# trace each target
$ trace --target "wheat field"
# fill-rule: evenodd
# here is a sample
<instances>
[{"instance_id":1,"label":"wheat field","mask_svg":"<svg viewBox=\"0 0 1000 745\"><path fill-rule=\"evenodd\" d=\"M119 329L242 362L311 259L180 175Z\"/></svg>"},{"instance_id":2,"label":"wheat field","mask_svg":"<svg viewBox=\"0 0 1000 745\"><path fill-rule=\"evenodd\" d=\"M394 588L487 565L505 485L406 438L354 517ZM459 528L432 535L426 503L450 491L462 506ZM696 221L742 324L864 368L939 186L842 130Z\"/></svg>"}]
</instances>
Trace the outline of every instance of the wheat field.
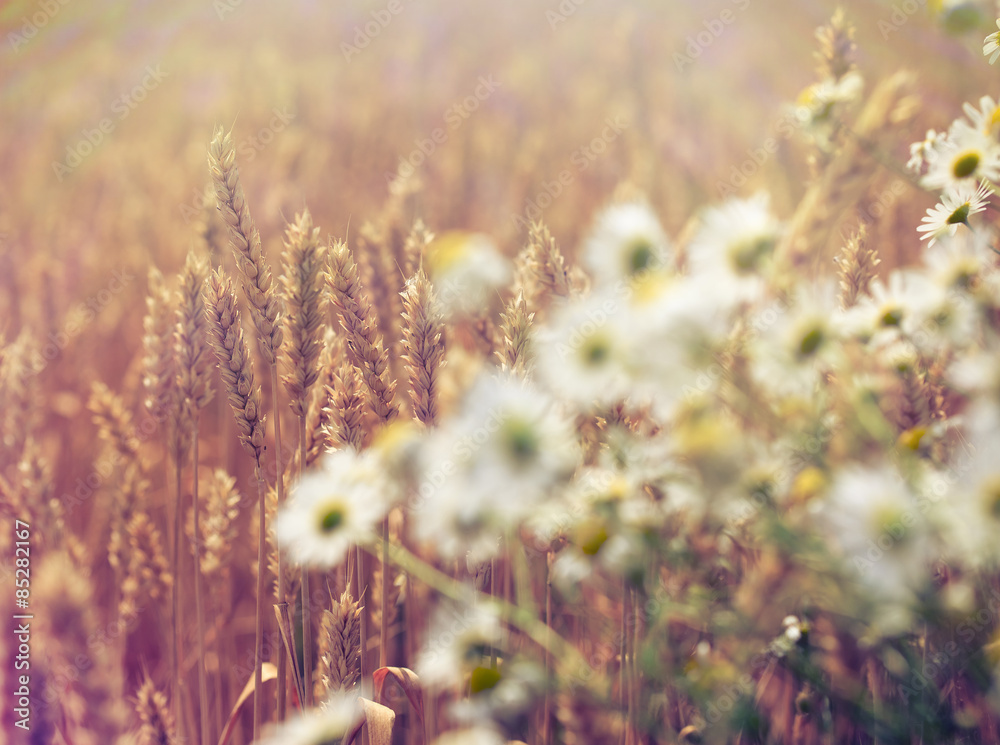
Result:
<instances>
[{"instance_id":1,"label":"wheat field","mask_svg":"<svg viewBox=\"0 0 1000 745\"><path fill-rule=\"evenodd\" d=\"M10 0L0 4L0 667L0 744L537 745L1000 743L1000 278L996 224L1000 163L999 4L981 0L574 0L450 3L443 0L253 1Z\"/></svg>"}]
</instances>

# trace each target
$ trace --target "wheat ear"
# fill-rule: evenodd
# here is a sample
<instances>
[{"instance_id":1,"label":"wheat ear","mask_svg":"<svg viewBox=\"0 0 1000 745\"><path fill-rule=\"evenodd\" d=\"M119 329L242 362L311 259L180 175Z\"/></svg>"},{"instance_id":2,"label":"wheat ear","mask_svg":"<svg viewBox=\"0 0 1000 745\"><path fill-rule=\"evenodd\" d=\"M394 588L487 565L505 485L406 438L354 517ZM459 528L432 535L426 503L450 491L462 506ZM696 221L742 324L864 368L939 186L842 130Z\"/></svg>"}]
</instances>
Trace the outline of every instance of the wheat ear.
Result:
<instances>
[{"instance_id":1,"label":"wheat ear","mask_svg":"<svg viewBox=\"0 0 1000 745\"><path fill-rule=\"evenodd\" d=\"M338 601L334 602L332 610L323 611L320 627L318 663L314 681L315 697L322 698L332 693L349 691L358 683L361 647L360 642L360 625L363 610L359 602L352 599L349 591L345 590Z\"/></svg>"},{"instance_id":2,"label":"wheat ear","mask_svg":"<svg viewBox=\"0 0 1000 745\"><path fill-rule=\"evenodd\" d=\"M210 342L218 359L221 376L235 417L240 443L254 459L257 478L259 515L258 534L258 563L255 647L254 730L254 739L259 739L262 715L262 702L261 697L263 640L265 548L266 540L265 517L266 513L265 494L261 464L264 441L264 435L260 388L255 383L231 281L219 270L211 275L205 297L206 309L211 333Z\"/></svg>"},{"instance_id":3,"label":"wheat ear","mask_svg":"<svg viewBox=\"0 0 1000 745\"><path fill-rule=\"evenodd\" d=\"M849 238L839 256L835 259L838 269L840 289L839 297L842 308L847 309L856 305L861 297L868 294L870 283L874 279L880 260L875 249L868 246L866 238L867 230L865 225L861 223L857 233Z\"/></svg>"},{"instance_id":4,"label":"wheat ear","mask_svg":"<svg viewBox=\"0 0 1000 745\"><path fill-rule=\"evenodd\" d=\"M140 741L145 745L175 745L178 741L173 719L167 706L166 695L156 687L151 678L147 675L136 694L136 711L141 722Z\"/></svg>"},{"instance_id":5,"label":"wheat ear","mask_svg":"<svg viewBox=\"0 0 1000 745\"><path fill-rule=\"evenodd\" d=\"M289 343L285 347L288 363L288 372L283 378L293 412L297 415L299 426L299 478L306 463L308 449L306 423L309 406L309 392L320 374L316 364L322 348L323 322L322 291L324 247L319 238L319 228L313 227L310 213L305 209L287 229L285 242L283 282L287 312L285 319ZM313 643L308 570L304 565L300 570L303 646L303 668L307 681L313 668ZM306 706L313 705L312 686L306 685Z\"/></svg>"},{"instance_id":6,"label":"wheat ear","mask_svg":"<svg viewBox=\"0 0 1000 745\"><path fill-rule=\"evenodd\" d=\"M192 471L192 509L194 522L193 563L197 634L199 657L198 667L199 683L201 738L203 742L210 742L207 682L204 658L204 623L199 533L199 480L198 476L199 430L199 412L212 400L211 375L212 356L207 337L208 321L204 312L204 287L209 271L209 264L206 258L193 251L188 255L180 277L175 342L178 370L178 392L181 403L182 426L191 431ZM183 512L178 509L178 520Z\"/></svg>"},{"instance_id":7,"label":"wheat ear","mask_svg":"<svg viewBox=\"0 0 1000 745\"><path fill-rule=\"evenodd\" d=\"M535 313L528 313L528 306L521 291L516 296L510 299L501 317L501 332L502 346L496 353L504 371L526 376L530 370L530 331Z\"/></svg>"},{"instance_id":8,"label":"wheat ear","mask_svg":"<svg viewBox=\"0 0 1000 745\"><path fill-rule=\"evenodd\" d=\"M361 286L357 266L346 244L337 241L330 249L330 267L327 279L332 301L340 316L341 322L347 336L347 351L351 360L361 373L362 379L369 393L369 404L376 415L384 424L391 421L398 415L398 406L394 403L395 381L390 379L388 367L388 355L381 336L376 332L376 322L370 301Z\"/></svg>"},{"instance_id":9,"label":"wheat ear","mask_svg":"<svg viewBox=\"0 0 1000 745\"><path fill-rule=\"evenodd\" d=\"M208 161L220 211L229 228L230 240L242 280L242 286L249 305L261 353L270 369L272 400L274 411L276 482L279 505L284 501L281 424L278 381L278 360L283 336L281 324L280 299L273 285L271 270L265 259L258 231L251 217L235 161L235 148L231 132L225 134L221 127L217 127L210 145ZM278 661L277 710L279 722L284 718L287 671L285 656L280 654ZM277 603L284 603L284 575L280 553L276 558L278 569Z\"/></svg>"},{"instance_id":10,"label":"wheat ear","mask_svg":"<svg viewBox=\"0 0 1000 745\"><path fill-rule=\"evenodd\" d=\"M177 529L180 523L181 501L180 465L188 446L185 429L181 427L177 385L177 373L173 342L177 299L161 273L154 266L149 273L149 293L147 297L147 313L143 321L144 331L143 386L146 394L145 405L153 419L166 423L166 443L169 456L166 465L167 474L166 483L170 481L170 458L174 463L176 481L172 508L174 512L173 529L170 537L171 551L171 573L174 578L180 577L180 535ZM174 582L172 590L173 640L171 647L171 663L173 675L172 703L174 707L174 718L179 727L182 723L180 704L181 595L179 583Z\"/></svg>"},{"instance_id":11,"label":"wheat ear","mask_svg":"<svg viewBox=\"0 0 1000 745\"><path fill-rule=\"evenodd\" d=\"M219 209L229 229L230 243L235 255L242 279L242 284L250 309L262 355L268 365L275 365L282 338L278 298L273 288L271 271L265 260L258 231L250 215L235 159L236 152L231 132L226 133L218 126L209 147L208 161Z\"/></svg>"},{"instance_id":12,"label":"wheat ear","mask_svg":"<svg viewBox=\"0 0 1000 745\"><path fill-rule=\"evenodd\" d=\"M810 260L816 265L823 266L826 256L826 244L836 222L844 212L862 196L878 166L875 154L888 140L889 135L910 115L908 92L912 86L912 76L907 73L897 73L880 83L860 113L849 140L803 197L776 251L778 258L800 268Z\"/></svg>"},{"instance_id":13,"label":"wheat ear","mask_svg":"<svg viewBox=\"0 0 1000 745\"><path fill-rule=\"evenodd\" d=\"M572 291L572 285L565 260L554 238L545 224L537 221L532 223L529 229L528 242L517 258L517 289L522 290L529 308L535 310L545 307L556 297L568 297Z\"/></svg>"},{"instance_id":14,"label":"wheat ear","mask_svg":"<svg viewBox=\"0 0 1000 745\"><path fill-rule=\"evenodd\" d=\"M444 325L436 308L436 300L430 283L423 271L419 270L407 283L402 295L403 307L404 360L406 361L410 385L410 395L415 419L427 425L432 425L437 417L438 372L444 357Z\"/></svg>"}]
</instances>

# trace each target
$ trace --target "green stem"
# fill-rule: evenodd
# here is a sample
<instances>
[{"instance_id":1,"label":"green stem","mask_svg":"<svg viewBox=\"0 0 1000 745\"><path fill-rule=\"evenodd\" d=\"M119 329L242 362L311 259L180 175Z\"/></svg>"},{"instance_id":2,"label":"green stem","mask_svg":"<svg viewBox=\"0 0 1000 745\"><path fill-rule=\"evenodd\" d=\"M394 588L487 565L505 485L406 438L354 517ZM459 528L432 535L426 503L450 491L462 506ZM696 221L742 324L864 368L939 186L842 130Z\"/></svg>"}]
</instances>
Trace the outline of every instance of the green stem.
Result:
<instances>
[{"instance_id":1,"label":"green stem","mask_svg":"<svg viewBox=\"0 0 1000 745\"><path fill-rule=\"evenodd\" d=\"M582 673L590 667L579 651L558 634L552 633L550 628L531 611L494 597L490 600L495 606L498 614L508 619L510 623L543 649L549 651L565 673L572 675L576 672ZM425 562L401 545L388 544L388 558L398 568L416 578L443 595L460 602L468 600L465 586ZM590 675L580 675L581 680L589 679ZM365 547L370 552L374 550L370 547Z\"/></svg>"}]
</instances>

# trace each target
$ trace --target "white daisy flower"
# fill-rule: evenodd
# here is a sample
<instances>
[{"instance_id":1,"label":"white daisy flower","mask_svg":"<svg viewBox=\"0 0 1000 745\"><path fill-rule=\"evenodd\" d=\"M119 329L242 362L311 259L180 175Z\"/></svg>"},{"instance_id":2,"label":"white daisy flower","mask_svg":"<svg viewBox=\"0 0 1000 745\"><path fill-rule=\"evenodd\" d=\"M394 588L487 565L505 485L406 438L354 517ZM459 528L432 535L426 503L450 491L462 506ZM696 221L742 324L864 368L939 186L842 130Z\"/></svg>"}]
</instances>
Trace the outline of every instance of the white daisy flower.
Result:
<instances>
[{"instance_id":1,"label":"white daisy flower","mask_svg":"<svg viewBox=\"0 0 1000 745\"><path fill-rule=\"evenodd\" d=\"M750 344L751 373L762 389L772 391L779 396L811 397L821 380L825 362L829 363L838 349L837 341L844 336L845 331L836 283L832 280L816 286L800 286L790 306Z\"/></svg>"},{"instance_id":2,"label":"white daisy flower","mask_svg":"<svg viewBox=\"0 0 1000 745\"><path fill-rule=\"evenodd\" d=\"M932 281L925 277L918 290L910 293L904 329L910 341L921 351L932 356L944 353L949 349L965 349L973 343L977 333L975 308L969 297Z\"/></svg>"},{"instance_id":3,"label":"white daisy flower","mask_svg":"<svg viewBox=\"0 0 1000 745\"><path fill-rule=\"evenodd\" d=\"M946 136L942 133L938 133L933 129L928 129L924 141L912 143L910 146L910 158L906 165L907 169L917 172L921 170L923 166L928 160L936 144Z\"/></svg>"},{"instance_id":4,"label":"white daisy flower","mask_svg":"<svg viewBox=\"0 0 1000 745\"><path fill-rule=\"evenodd\" d=\"M441 235L427 247L425 259L425 266L433 283L441 310L446 316L474 316L483 313L490 305L498 290L508 285L512 276L511 264L500 253L491 239L482 234L453 231Z\"/></svg>"},{"instance_id":5,"label":"white daisy flower","mask_svg":"<svg viewBox=\"0 0 1000 745\"><path fill-rule=\"evenodd\" d=\"M707 274L690 277L680 277L669 281L643 283L631 299L633 391L653 404L655 416L667 416L680 400L713 390L723 377L717 360L732 327L733 314L741 297L732 286L719 286L719 282Z\"/></svg>"},{"instance_id":6,"label":"white daisy flower","mask_svg":"<svg viewBox=\"0 0 1000 745\"><path fill-rule=\"evenodd\" d=\"M839 108L858 100L863 90L863 79L860 73L855 70L844 75L838 79L828 78L811 85L801 92L796 102L797 106L796 113L801 123L823 149L830 147L836 121L834 114Z\"/></svg>"},{"instance_id":7,"label":"white daisy flower","mask_svg":"<svg viewBox=\"0 0 1000 745\"><path fill-rule=\"evenodd\" d=\"M984 350L978 350L975 354L966 354L954 361L948 369L947 376L950 385L954 386L956 390L967 395L981 396L984 403L990 399L1000 400L1000 357Z\"/></svg>"},{"instance_id":8,"label":"white daisy flower","mask_svg":"<svg viewBox=\"0 0 1000 745\"><path fill-rule=\"evenodd\" d=\"M628 394L629 326L625 319L625 298L601 292L581 300L573 300L554 308L548 322L538 332L536 369L540 378L555 395L568 399L586 407L595 403L608 405L621 400Z\"/></svg>"},{"instance_id":9,"label":"white daisy flower","mask_svg":"<svg viewBox=\"0 0 1000 745\"><path fill-rule=\"evenodd\" d=\"M390 507L389 497L393 489L376 457L370 453L360 454L348 449L327 454L322 460L320 469L308 473L293 487L290 498L278 514L275 527L278 542L295 563L320 568L331 568L341 563L351 545L366 543L374 539L376 527Z\"/></svg>"},{"instance_id":10,"label":"white daisy flower","mask_svg":"<svg viewBox=\"0 0 1000 745\"><path fill-rule=\"evenodd\" d=\"M991 96L981 96L978 108L967 102L963 104L963 108L973 128L988 135L996 135L1000 119L1000 108Z\"/></svg>"},{"instance_id":11,"label":"white daisy flower","mask_svg":"<svg viewBox=\"0 0 1000 745\"><path fill-rule=\"evenodd\" d=\"M957 120L952 125L946 139L938 141L929 154L929 168L921 183L924 187L932 189L943 189L950 185L956 185L964 181L985 179L995 182L1000 176L1000 144L991 136L970 126L965 121Z\"/></svg>"},{"instance_id":12,"label":"white daisy flower","mask_svg":"<svg viewBox=\"0 0 1000 745\"><path fill-rule=\"evenodd\" d=\"M1000 428L1000 410L995 403L978 399L971 407L965 434L975 447L962 452L951 470L939 474L940 486L947 485L947 491L938 502L940 517L944 525L950 551L973 569L988 565L993 571L1000 560L1000 545L995 538L1000 528Z\"/></svg>"},{"instance_id":13,"label":"white daisy flower","mask_svg":"<svg viewBox=\"0 0 1000 745\"><path fill-rule=\"evenodd\" d=\"M582 262L588 270L598 286L613 287L624 281L628 281L641 274L667 267L669 260L669 242L657 217L646 204L631 202L609 206L599 215L592 231L583 248Z\"/></svg>"},{"instance_id":14,"label":"white daisy flower","mask_svg":"<svg viewBox=\"0 0 1000 745\"><path fill-rule=\"evenodd\" d=\"M748 199L731 199L719 207L711 208L703 214L701 228L689 246L688 260L692 276L712 278L715 283L717 298L733 295L746 299L757 297L762 289L761 274L770 260L782 232L781 223L769 212L769 195L762 193Z\"/></svg>"},{"instance_id":15,"label":"white daisy flower","mask_svg":"<svg viewBox=\"0 0 1000 745\"><path fill-rule=\"evenodd\" d=\"M429 630L427 640L416 661L414 669L420 678L421 684L427 688L438 689L461 684L470 673L489 659L491 649L499 646L502 640L502 630L498 614L491 605L471 604L460 608L450 607L438 609Z\"/></svg>"},{"instance_id":16,"label":"white daisy flower","mask_svg":"<svg viewBox=\"0 0 1000 745\"><path fill-rule=\"evenodd\" d=\"M444 424L429 438L421 455L420 497L414 505L414 526L419 539L433 544L440 555L451 558L470 552L473 561L482 561L496 554L498 537L519 522L563 480L571 474L579 458L574 424L560 413L552 399L522 381L509 377L483 374L469 390L458 417Z\"/></svg>"},{"instance_id":17,"label":"white daisy flower","mask_svg":"<svg viewBox=\"0 0 1000 745\"><path fill-rule=\"evenodd\" d=\"M954 235L960 223L969 226L968 220L970 216L983 211L991 191L988 183L984 181L977 187L969 180L948 186L941 197L941 202L929 209L917 231L925 233L920 240L930 240L928 246L933 246L940 237L947 235Z\"/></svg>"},{"instance_id":18,"label":"white daisy flower","mask_svg":"<svg viewBox=\"0 0 1000 745\"><path fill-rule=\"evenodd\" d=\"M332 742L340 742L357 723L363 715L357 695L348 693L335 694L315 708L290 717L262 739L258 745L327 745Z\"/></svg>"},{"instance_id":19,"label":"white daisy flower","mask_svg":"<svg viewBox=\"0 0 1000 745\"><path fill-rule=\"evenodd\" d=\"M929 530L919 498L891 464L877 466L850 465L836 475L826 499L816 505L817 527L825 536L833 552L842 558L848 572L866 588L871 598L878 601L879 624L888 632L905 626L919 591L928 580L928 567L932 556Z\"/></svg>"},{"instance_id":20,"label":"white daisy flower","mask_svg":"<svg viewBox=\"0 0 1000 745\"><path fill-rule=\"evenodd\" d=\"M472 679L472 694L468 699L456 701L449 707L451 716L459 723L472 727L474 732L482 727L482 723L494 723L509 730L515 728L520 720L536 706L538 700L544 693L546 684L544 667L532 660L520 658L509 662L505 660L499 670L481 671L488 673Z\"/></svg>"},{"instance_id":21,"label":"white daisy flower","mask_svg":"<svg viewBox=\"0 0 1000 745\"><path fill-rule=\"evenodd\" d=\"M873 343L877 346L891 342L904 333L908 333L914 329L916 316L914 309L920 309L922 297L931 290L932 282L924 273L908 269L891 271L885 283L878 277L870 284L870 295L861 299L857 305L847 311L845 319L856 335Z\"/></svg>"},{"instance_id":22,"label":"white daisy flower","mask_svg":"<svg viewBox=\"0 0 1000 745\"><path fill-rule=\"evenodd\" d=\"M996 234L987 226L982 226L974 232L966 231L961 235L937 241L933 248L929 248L924 254L924 263L935 282L944 288L968 291L979 277L989 272L996 263L996 254L990 247L995 242Z\"/></svg>"},{"instance_id":23,"label":"white daisy flower","mask_svg":"<svg viewBox=\"0 0 1000 745\"><path fill-rule=\"evenodd\" d=\"M984 41L983 52L984 56L989 56L989 64L994 64L1000 55L1000 31L996 31L985 37ZM1000 18L996 22L999 30L1000 28Z\"/></svg>"}]
</instances>

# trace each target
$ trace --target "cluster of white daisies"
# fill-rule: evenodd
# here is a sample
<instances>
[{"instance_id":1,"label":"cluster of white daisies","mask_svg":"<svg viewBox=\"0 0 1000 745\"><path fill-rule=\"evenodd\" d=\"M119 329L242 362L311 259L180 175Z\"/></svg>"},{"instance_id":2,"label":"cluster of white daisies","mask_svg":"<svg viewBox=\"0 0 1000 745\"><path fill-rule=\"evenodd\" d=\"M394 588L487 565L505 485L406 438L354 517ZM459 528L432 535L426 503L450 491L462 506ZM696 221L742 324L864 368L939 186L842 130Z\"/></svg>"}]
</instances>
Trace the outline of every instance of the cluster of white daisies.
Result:
<instances>
[{"instance_id":1,"label":"cluster of white daisies","mask_svg":"<svg viewBox=\"0 0 1000 745\"><path fill-rule=\"evenodd\" d=\"M796 525L820 536L834 561L829 570L850 588L857 613L876 637L909 629L930 586L932 562L943 557L975 570L1000 560L1000 446L1000 341L995 332L1000 286L990 231L941 232L919 266L893 270L847 308L833 279L793 284L774 254L784 229L763 195L730 201L702 213L700 227L683 251L673 248L653 211L638 202L611 206L600 216L579 254L592 286L552 306L532 331L534 353L525 377L485 368L438 427L425 431L396 424L363 453L347 449L327 454L320 469L303 477L277 519L278 541L294 561L324 570L342 563L351 545L374 545L383 519L397 505L407 512L408 542L429 558L485 563L524 538L541 551L558 535L571 537L552 565L556 588L568 596L595 571L625 574L651 560L644 536L661 534L668 524L732 526L761 508L754 495L764 489L779 511L797 512ZM823 437L813 437L817 447L802 445L811 426L829 434L846 425L834 401L857 401L859 420L872 415L865 406L890 394L899 377L928 359L946 360L948 385L969 399L966 417L927 421L899 445L895 440L864 454L824 458ZM475 605L471 593L461 634L431 633L452 641L424 651L416 668L427 686L459 683L479 661L475 653L500 642L500 624L494 608ZM976 166L966 176L994 176L995 143L979 134L994 105L990 103L923 152L932 183L962 190L966 181L947 181L978 146ZM737 340L756 396L752 416L788 418L784 430L751 432L718 401L728 373L720 363ZM448 272L464 286L494 293L511 275L488 242L478 237L464 250L449 248ZM624 403L654 425L641 435L624 427L609 433L596 463L584 467L577 422ZM951 442L958 432L965 446L946 460L928 456L935 442ZM812 476L814 496L799 510L804 476ZM536 669L510 689L527 690ZM441 308L453 320L467 308ZM880 425L868 424L877 441Z\"/></svg>"},{"instance_id":2,"label":"cluster of white daisies","mask_svg":"<svg viewBox=\"0 0 1000 745\"><path fill-rule=\"evenodd\" d=\"M964 109L967 118L955 119L945 134L929 129L923 141L912 144L908 168L922 174L921 185L928 189L939 190L941 194L939 203L922 219L923 224L918 228L932 244L942 236L955 234L961 224L969 227L969 217L984 210L989 197L995 192L995 184L1000 176L1000 109L992 97L982 96L978 108L966 103Z\"/></svg>"}]
</instances>

